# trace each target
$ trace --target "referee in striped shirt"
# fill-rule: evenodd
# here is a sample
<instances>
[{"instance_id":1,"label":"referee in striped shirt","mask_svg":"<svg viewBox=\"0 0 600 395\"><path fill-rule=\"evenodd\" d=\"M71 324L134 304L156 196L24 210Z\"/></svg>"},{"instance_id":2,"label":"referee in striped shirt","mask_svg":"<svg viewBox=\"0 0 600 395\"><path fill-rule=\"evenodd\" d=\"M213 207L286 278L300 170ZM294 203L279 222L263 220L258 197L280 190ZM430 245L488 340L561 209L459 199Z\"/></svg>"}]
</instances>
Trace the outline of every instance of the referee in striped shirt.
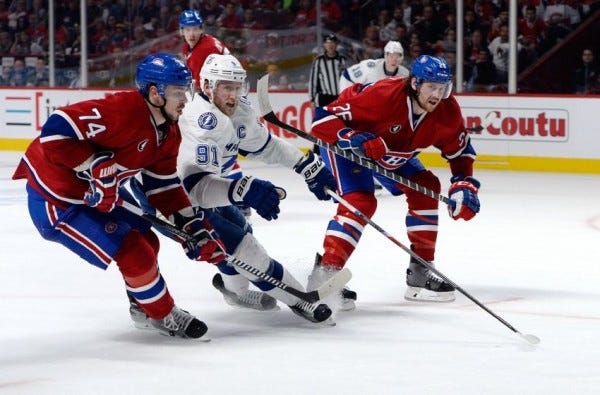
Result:
<instances>
[{"instance_id":1,"label":"referee in striped shirt","mask_svg":"<svg viewBox=\"0 0 600 395\"><path fill-rule=\"evenodd\" d=\"M324 39L324 44L325 53L316 57L312 64L309 79L309 95L314 107L324 106L332 102L338 97L339 91L339 80L342 73L346 67L346 58L337 51L338 39L335 34L328 34Z\"/></svg>"}]
</instances>

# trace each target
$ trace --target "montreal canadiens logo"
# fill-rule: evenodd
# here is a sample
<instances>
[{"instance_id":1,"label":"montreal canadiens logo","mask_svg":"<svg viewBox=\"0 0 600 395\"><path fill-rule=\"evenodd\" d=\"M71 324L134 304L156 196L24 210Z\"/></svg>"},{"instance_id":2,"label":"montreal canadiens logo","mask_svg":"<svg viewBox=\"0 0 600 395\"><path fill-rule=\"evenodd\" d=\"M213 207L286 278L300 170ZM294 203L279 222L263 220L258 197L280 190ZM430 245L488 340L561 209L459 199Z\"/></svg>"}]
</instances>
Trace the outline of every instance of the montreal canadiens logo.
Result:
<instances>
[{"instance_id":1,"label":"montreal canadiens logo","mask_svg":"<svg viewBox=\"0 0 600 395\"><path fill-rule=\"evenodd\" d=\"M390 133L395 134L399 132L401 130L402 126L400 125L393 125L390 129Z\"/></svg>"},{"instance_id":2,"label":"montreal canadiens logo","mask_svg":"<svg viewBox=\"0 0 600 395\"><path fill-rule=\"evenodd\" d=\"M145 139L138 144L137 149L140 152L142 152L145 148L148 143L148 139Z\"/></svg>"},{"instance_id":3,"label":"montreal canadiens logo","mask_svg":"<svg viewBox=\"0 0 600 395\"><path fill-rule=\"evenodd\" d=\"M198 125L203 129L207 130L211 130L215 128L217 124L217 120L215 115L211 112L207 112L203 114L198 118Z\"/></svg>"}]
</instances>

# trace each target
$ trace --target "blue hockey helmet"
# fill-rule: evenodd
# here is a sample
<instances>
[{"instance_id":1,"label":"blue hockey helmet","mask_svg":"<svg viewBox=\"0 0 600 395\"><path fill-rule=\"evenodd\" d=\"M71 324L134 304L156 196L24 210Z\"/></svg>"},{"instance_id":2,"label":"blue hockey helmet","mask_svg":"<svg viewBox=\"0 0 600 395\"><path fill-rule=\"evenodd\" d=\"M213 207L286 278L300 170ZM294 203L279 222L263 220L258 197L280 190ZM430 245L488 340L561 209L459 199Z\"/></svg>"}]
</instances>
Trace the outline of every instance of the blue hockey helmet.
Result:
<instances>
[{"instance_id":1,"label":"blue hockey helmet","mask_svg":"<svg viewBox=\"0 0 600 395\"><path fill-rule=\"evenodd\" d=\"M440 57L436 57L428 55L421 55L412 63L410 75L416 77L416 84L419 85L426 81L448 85L443 98L448 98L452 90L452 73L450 67L444 59Z\"/></svg>"},{"instance_id":2,"label":"blue hockey helmet","mask_svg":"<svg viewBox=\"0 0 600 395\"><path fill-rule=\"evenodd\" d=\"M191 72L185 63L172 54L166 53L159 53L146 56L140 63L137 68L135 80L138 91L146 97L148 94L149 89L152 85L156 86L159 94L164 97L166 86L170 85L191 88L192 80Z\"/></svg>"},{"instance_id":3,"label":"blue hockey helmet","mask_svg":"<svg viewBox=\"0 0 600 395\"><path fill-rule=\"evenodd\" d=\"M180 28L196 26L202 27L203 23L203 20L198 11L191 9L183 11L179 18L179 22Z\"/></svg>"}]
</instances>

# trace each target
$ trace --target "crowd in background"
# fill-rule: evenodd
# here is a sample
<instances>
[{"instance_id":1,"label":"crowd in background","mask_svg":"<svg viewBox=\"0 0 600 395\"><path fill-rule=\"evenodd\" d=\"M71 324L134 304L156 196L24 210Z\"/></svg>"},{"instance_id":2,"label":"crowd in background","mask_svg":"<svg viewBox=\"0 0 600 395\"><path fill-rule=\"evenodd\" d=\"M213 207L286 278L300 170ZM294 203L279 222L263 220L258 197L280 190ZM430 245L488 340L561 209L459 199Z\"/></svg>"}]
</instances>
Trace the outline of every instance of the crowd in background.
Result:
<instances>
[{"instance_id":1,"label":"crowd in background","mask_svg":"<svg viewBox=\"0 0 600 395\"><path fill-rule=\"evenodd\" d=\"M268 39L278 40L275 33L258 45L252 41L256 32L268 30L299 29L315 26L317 15L314 0L207 0L185 1L163 0L87 0L88 48L91 70L100 70L108 75L109 84L118 87L121 83L112 63L133 60L136 51L140 56L156 50L180 50L178 18L182 11L191 6L199 10L204 20L204 30L222 40L247 68L261 67L263 72L271 65L277 65L277 48L268 46ZM409 0L395 1L321 0L321 16L324 29L337 34L341 39L340 51L353 63L364 59L381 57L383 47L388 40L400 41L404 48L405 67L419 54L431 54L444 57L454 67L456 63L456 37L455 2L451 0ZM48 3L44 0L0 0L0 55L2 59L0 85L19 86L42 86L48 84L48 75L43 66L48 56ZM464 76L466 90L485 90L506 84L508 67L508 0L466 0L464 19ZM521 72L562 40L593 12L597 12L593 0L519 0L518 19L518 68ZM55 49L57 69L77 70L81 49L80 0L55 0ZM59 85L73 84L74 76L66 74L56 80ZM305 75L295 77L295 85L290 83L291 88L304 88Z\"/></svg>"}]
</instances>

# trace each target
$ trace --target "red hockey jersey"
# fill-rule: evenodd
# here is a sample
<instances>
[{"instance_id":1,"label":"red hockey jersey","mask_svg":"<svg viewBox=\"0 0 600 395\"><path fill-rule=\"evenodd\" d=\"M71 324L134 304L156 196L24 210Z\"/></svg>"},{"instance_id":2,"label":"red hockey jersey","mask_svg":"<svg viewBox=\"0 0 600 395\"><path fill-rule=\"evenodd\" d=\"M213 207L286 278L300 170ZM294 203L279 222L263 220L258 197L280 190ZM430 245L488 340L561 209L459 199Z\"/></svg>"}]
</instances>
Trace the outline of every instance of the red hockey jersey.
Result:
<instances>
[{"instance_id":1,"label":"red hockey jersey","mask_svg":"<svg viewBox=\"0 0 600 395\"><path fill-rule=\"evenodd\" d=\"M199 74L206 58L212 54L228 54L229 50L216 38L210 35L204 34L198 42L193 48L190 48L188 44L184 43L182 52L185 58L185 61L191 71L194 82L196 88L199 88Z\"/></svg>"},{"instance_id":2,"label":"red hockey jersey","mask_svg":"<svg viewBox=\"0 0 600 395\"><path fill-rule=\"evenodd\" d=\"M29 184L54 204L63 208L71 204L83 204L83 197L89 186L87 181L78 176L78 172L87 171L91 160L99 153L112 152L118 165L118 175L120 182L141 172L151 189L148 193L150 204L167 216L191 204L177 177L176 163L181 137L177 124L167 124L157 127L142 95L136 91L117 93L102 99L85 101L57 109L48 119L42 128L41 135L30 144L16 170L12 179L27 178Z\"/></svg>"},{"instance_id":3,"label":"red hockey jersey","mask_svg":"<svg viewBox=\"0 0 600 395\"><path fill-rule=\"evenodd\" d=\"M366 86L356 84L343 91L337 100L324 107L324 111L317 111L312 127L311 134L333 145L338 139L338 133L341 129L349 127L358 131L375 133L385 139L390 155L385 156L379 164L391 170L400 167L404 162L430 146L436 147L450 163L453 174L472 175L475 152L470 144L469 134L465 129L460 107L454 97L442 100L434 111L415 117L412 110L412 103L404 86L410 79L403 77L391 77Z\"/></svg>"}]
</instances>

